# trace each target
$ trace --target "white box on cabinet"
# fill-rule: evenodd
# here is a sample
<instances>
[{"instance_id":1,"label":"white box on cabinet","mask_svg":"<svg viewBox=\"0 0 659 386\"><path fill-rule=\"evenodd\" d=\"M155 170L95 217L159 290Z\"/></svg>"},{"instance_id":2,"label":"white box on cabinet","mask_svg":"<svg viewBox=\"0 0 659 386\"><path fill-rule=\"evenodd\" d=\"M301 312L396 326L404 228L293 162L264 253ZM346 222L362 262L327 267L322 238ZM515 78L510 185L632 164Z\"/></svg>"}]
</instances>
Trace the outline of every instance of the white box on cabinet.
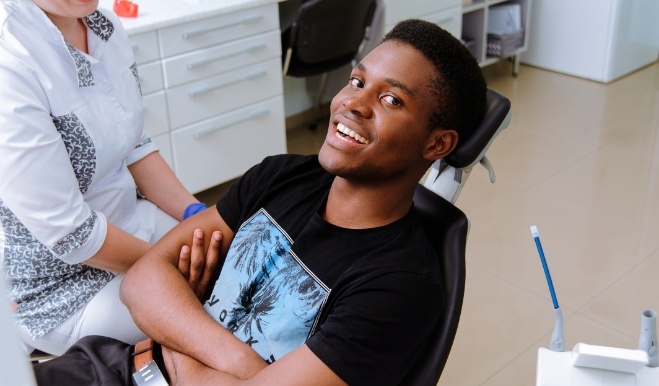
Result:
<instances>
[{"instance_id":1,"label":"white box on cabinet","mask_svg":"<svg viewBox=\"0 0 659 386\"><path fill-rule=\"evenodd\" d=\"M504 4L500 5L489 7L488 15L487 32L494 34L506 34L516 32L522 29L521 14L521 8L520 4Z\"/></svg>"}]
</instances>

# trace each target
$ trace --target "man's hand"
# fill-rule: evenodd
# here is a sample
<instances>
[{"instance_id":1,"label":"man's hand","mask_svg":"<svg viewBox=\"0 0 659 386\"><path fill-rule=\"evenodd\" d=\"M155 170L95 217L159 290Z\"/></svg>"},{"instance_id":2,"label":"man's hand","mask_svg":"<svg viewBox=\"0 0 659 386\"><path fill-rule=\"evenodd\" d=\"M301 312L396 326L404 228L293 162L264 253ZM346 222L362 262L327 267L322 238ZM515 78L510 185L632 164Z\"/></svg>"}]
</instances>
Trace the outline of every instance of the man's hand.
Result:
<instances>
[{"instance_id":1,"label":"man's hand","mask_svg":"<svg viewBox=\"0 0 659 386\"><path fill-rule=\"evenodd\" d=\"M178 268L191 287L198 299L203 302L210 288L211 281L216 275L219 265L219 254L222 237L221 232L215 230L211 236L207 252L205 249L204 233L202 229L196 229L193 234L192 247L185 245L181 248L178 263Z\"/></svg>"},{"instance_id":2,"label":"man's hand","mask_svg":"<svg viewBox=\"0 0 659 386\"><path fill-rule=\"evenodd\" d=\"M210 370L212 370L192 358L161 345L163 359L170 381L170 385L175 386L182 386L199 384L194 380L194 375ZM189 379L192 374L193 379Z\"/></svg>"},{"instance_id":3,"label":"man's hand","mask_svg":"<svg viewBox=\"0 0 659 386\"><path fill-rule=\"evenodd\" d=\"M170 381L170 385L174 386L177 385L177 377L176 368L173 357L173 351L165 346L161 346L161 351L163 359Z\"/></svg>"}]
</instances>

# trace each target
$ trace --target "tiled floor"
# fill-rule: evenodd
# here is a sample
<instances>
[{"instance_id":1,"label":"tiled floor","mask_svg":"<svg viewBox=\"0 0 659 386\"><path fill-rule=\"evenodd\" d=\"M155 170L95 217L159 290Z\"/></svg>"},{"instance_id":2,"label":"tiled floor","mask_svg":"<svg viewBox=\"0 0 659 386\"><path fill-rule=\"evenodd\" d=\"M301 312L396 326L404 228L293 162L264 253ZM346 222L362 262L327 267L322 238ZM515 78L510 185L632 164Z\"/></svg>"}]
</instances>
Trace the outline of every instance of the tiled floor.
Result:
<instances>
[{"instance_id":1,"label":"tiled floor","mask_svg":"<svg viewBox=\"0 0 659 386\"><path fill-rule=\"evenodd\" d=\"M537 348L547 347L553 327L552 304L540 261L529 227L537 224L565 323L566 350L579 342L633 349L637 347L641 310L649 308L659 311L659 64L652 65L607 85L525 66L516 78L510 75L510 64L503 62L484 68L489 87L509 97L512 101L513 117L510 125L497 139L488 153L496 173L497 183L490 184L484 168L476 167L456 204L469 216L471 227L467 249L467 286L462 316L455 343L439 385L446 386L497 386L534 385ZM324 131L311 132L304 128L288 130L289 152L315 153L324 139Z\"/></svg>"},{"instance_id":2,"label":"tiled floor","mask_svg":"<svg viewBox=\"0 0 659 386\"><path fill-rule=\"evenodd\" d=\"M488 155L495 168L497 182L490 185L484 167L475 170L456 204L467 213L471 223L467 254L468 272L464 309L454 347L439 385L534 385L537 349L548 345L553 326L552 303L538 254L528 227L537 224L565 323L566 350L579 342L634 349L638 343L641 310L649 308L659 311L659 64L653 65L607 85L524 66L516 78L510 76L510 66L505 62L484 69L489 87L511 98L513 113L511 124L493 144Z\"/></svg>"}]
</instances>

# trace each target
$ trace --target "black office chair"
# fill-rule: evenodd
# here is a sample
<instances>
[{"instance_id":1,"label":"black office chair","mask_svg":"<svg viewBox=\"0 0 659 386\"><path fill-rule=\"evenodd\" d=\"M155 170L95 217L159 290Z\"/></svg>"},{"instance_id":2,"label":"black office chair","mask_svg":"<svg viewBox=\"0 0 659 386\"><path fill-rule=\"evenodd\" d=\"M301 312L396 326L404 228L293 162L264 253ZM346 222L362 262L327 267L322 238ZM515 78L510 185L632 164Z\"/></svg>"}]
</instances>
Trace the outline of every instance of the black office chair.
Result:
<instances>
[{"instance_id":1,"label":"black office chair","mask_svg":"<svg viewBox=\"0 0 659 386\"><path fill-rule=\"evenodd\" d=\"M352 62L360 51L371 26L376 6L376 0L305 0L301 5L291 26L282 32L283 69L283 76L306 77L322 74L314 108L314 119L313 128L320 115L320 109L328 72Z\"/></svg>"},{"instance_id":2,"label":"black office chair","mask_svg":"<svg viewBox=\"0 0 659 386\"><path fill-rule=\"evenodd\" d=\"M469 223L464 213L453 204L466 180L462 175L468 175L471 168L485 159L485 153L497 135L510 123L510 102L506 97L488 89L486 114L476 130L468 137L461 137L457 148L439 164L445 165L433 169L443 168L439 175L445 174L448 178L428 176L423 185L419 184L415 192L414 205L423 220L425 229L437 252L444 281L445 301L444 311L425 349L420 355L419 360L407 374L401 385L428 386L437 384L449 355L457 331L464 296L466 271L465 252ZM486 162L492 180L493 173L490 163ZM456 186L456 178L461 178Z\"/></svg>"}]
</instances>

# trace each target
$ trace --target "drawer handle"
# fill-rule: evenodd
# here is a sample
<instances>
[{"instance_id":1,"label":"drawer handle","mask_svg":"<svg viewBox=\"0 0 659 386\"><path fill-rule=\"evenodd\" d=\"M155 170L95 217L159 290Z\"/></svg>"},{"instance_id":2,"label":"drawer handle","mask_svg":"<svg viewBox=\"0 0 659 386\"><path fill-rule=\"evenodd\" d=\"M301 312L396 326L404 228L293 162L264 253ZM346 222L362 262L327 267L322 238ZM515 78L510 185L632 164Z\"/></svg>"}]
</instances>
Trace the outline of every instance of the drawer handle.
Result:
<instances>
[{"instance_id":1,"label":"drawer handle","mask_svg":"<svg viewBox=\"0 0 659 386\"><path fill-rule=\"evenodd\" d=\"M438 25L446 23L451 21L454 18L451 16L446 16L448 17L444 17L436 21L435 24L439 24Z\"/></svg>"},{"instance_id":2,"label":"drawer handle","mask_svg":"<svg viewBox=\"0 0 659 386\"><path fill-rule=\"evenodd\" d=\"M218 85L207 87L202 88L193 91L188 94L190 98L194 98L212 91L245 81L253 80L267 75L266 71L263 70L258 72L252 73L241 79L237 79L226 82Z\"/></svg>"},{"instance_id":3,"label":"drawer handle","mask_svg":"<svg viewBox=\"0 0 659 386\"><path fill-rule=\"evenodd\" d=\"M270 112L267 110L259 110L251 113L246 117L242 118L230 123L218 126L212 127L196 130L193 134L194 139L199 139L203 137L211 134L218 131L234 125L254 119L267 115Z\"/></svg>"},{"instance_id":4,"label":"drawer handle","mask_svg":"<svg viewBox=\"0 0 659 386\"><path fill-rule=\"evenodd\" d=\"M258 44L260 45L251 46L244 50L226 55L220 57L214 58L205 59L193 62L186 65L186 68L190 70L211 63L215 61L226 59L232 57L256 52L262 50L266 48L266 44Z\"/></svg>"},{"instance_id":5,"label":"drawer handle","mask_svg":"<svg viewBox=\"0 0 659 386\"><path fill-rule=\"evenodd\" d=\"M181 35L183 39L186 39L201 35L210 32L217 30L236 26L244 24L252 24L263 20L263 15L255 15L257 16L252 16L236 22L214 27L213 28L203 29L203 28L199 30L186 32Z\"/></svg>"}]
</instances>

